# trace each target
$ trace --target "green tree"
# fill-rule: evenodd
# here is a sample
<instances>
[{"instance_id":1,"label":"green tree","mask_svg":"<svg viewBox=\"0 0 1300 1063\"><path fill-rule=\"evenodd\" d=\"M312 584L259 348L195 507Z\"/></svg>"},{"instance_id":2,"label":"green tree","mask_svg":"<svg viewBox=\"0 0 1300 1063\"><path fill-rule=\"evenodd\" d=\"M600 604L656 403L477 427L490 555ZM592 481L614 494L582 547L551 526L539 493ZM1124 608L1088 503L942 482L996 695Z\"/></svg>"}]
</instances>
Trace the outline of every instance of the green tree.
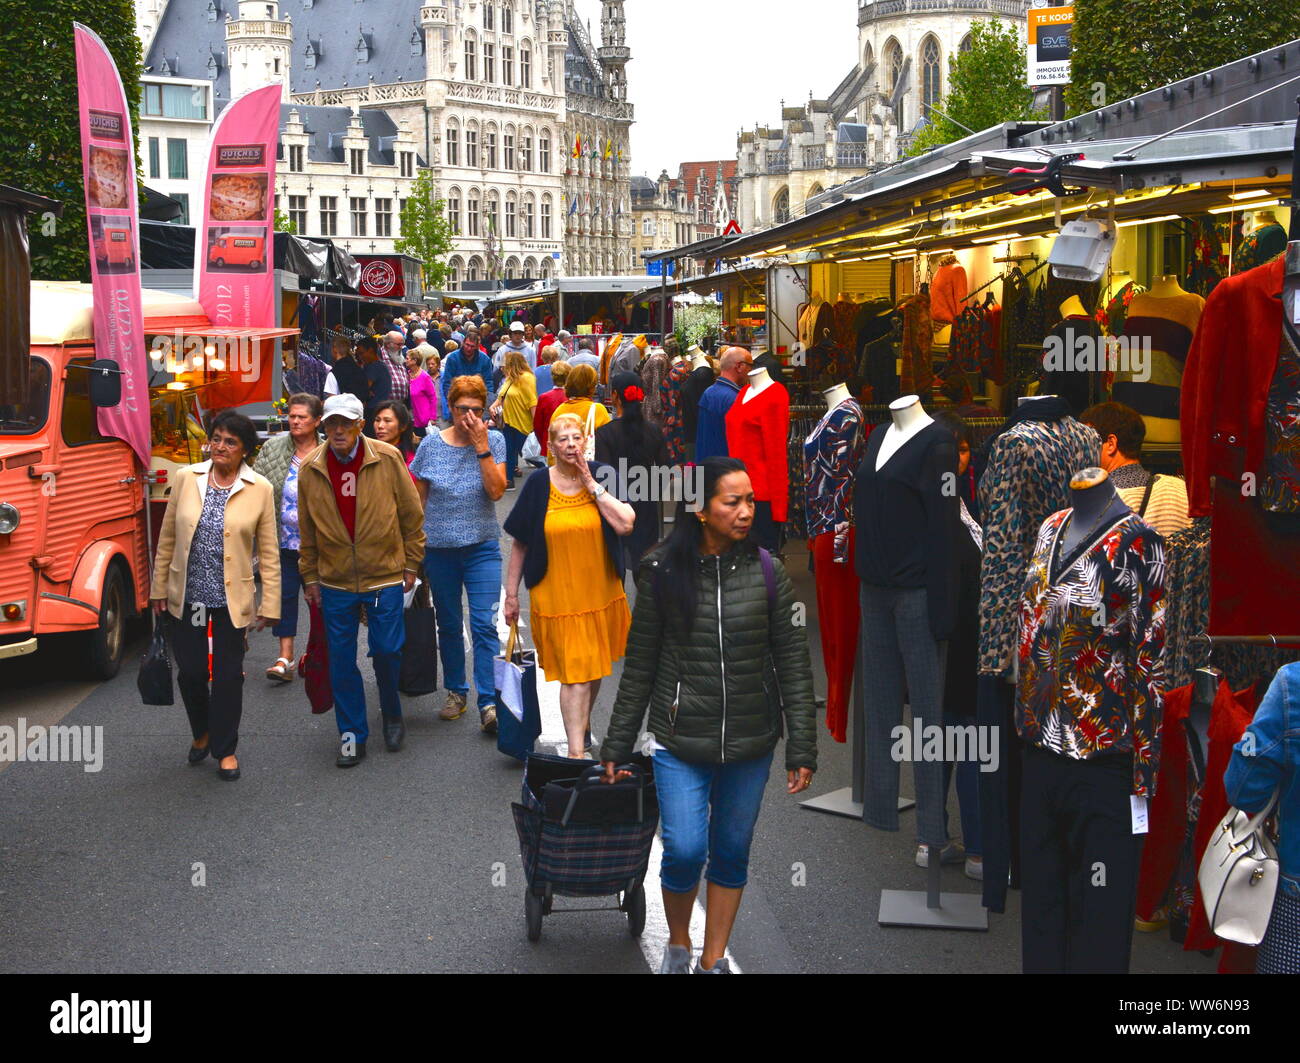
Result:
<instances>
[{"instance_id":1,"label":"green tree","mask_svg":"<svg viewBox=\"0 0 1300 1063\"><path fill-rule=\"evenodd\" d=\"M1252 0L1077 0L1072 34L1071 85L1066 87L1066 110L1074 116L1300 38L1300 5ZM1278 118L1293 118L1294 112Z\"/></svg>"},{"instance_id":2,"label":"green tree","mask_svg":"<svg viewBox=\"0 0 1300 1063\"><path fill-rule=\"evenodd\" d=\"M296 224L285 214L277 207L274 210L273 231L297 235Z\"/></svg>"},{"instance_id":3,"label":"green tree","mask_svg":"<svg viewBox=\"0 0 1300 1063\"><path fill-rule=\"evenodd\" d=\"M1019 28L993 20L975 20L971 26L971 49L952 56L948 93L938 106L951 120L933 112L925 114L926 124L912 141L907 154L914 155L969 135L967 129L977 132L1004 122L1043 117L1033 109L1033 93L1026 85L1026 54Z\"/></svg>"},{"instance_id":4,"label":"green tree","mask_svg":"<svg viewBox=\"0 0 1300 1063\"><path fill-rule=\"evenodd\" d=\"M88 26L104 40L117 65L125 88L132 130L138 134L141 61L140 42L136 35L132 0L27 0L4 4L5 16L0 22L0 90L0 153L4 183L61 201L64 215L56 224L30 224L30 240L33 276L44 279L89 280L89 253L84 194L73 27L74 19Z\"/></svg>"},{"instance_id":5,"label":"green tree","mask_svg":"<svg viewBox=\"0 0 1300 1063\"><path fill-rule=\"evenodd\" d=\"M437 197L430 170L424 169L419 172L412 192L401 208L399 219L401 235L395 242L395 251L418 258L422 264L425 289L438 290L443 287L448 273L446 257L453 248L451 226L444 213L444 201Z\"/></svg>"}]
</instances>

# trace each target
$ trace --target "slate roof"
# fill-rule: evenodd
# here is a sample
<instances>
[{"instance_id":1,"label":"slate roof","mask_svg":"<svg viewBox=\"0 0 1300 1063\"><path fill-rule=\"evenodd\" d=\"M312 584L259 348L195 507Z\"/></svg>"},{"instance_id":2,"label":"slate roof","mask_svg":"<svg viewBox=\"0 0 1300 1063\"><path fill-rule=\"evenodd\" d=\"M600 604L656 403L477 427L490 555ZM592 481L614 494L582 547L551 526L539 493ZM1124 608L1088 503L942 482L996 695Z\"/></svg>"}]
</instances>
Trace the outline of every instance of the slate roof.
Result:
<instances>
[{"instance_id":1,"label":"slate roof","mask_svg":"<svg viewBox=\"0 0 1300 1063\"><path fill-rule=\"evenodd\" d=\"M367 84L371 80L378 84L425 80L425 55L412 53L411 34L418 28L421 0L280 0L279 13L292 17L291 92L304 94L317 88L336 89ZM208 78L208 54L217 55L221 67L214 82L215 112L230 102L230 80L225 51L226 14L238 18L238 0L173 0L166 8L145 60L146 73L159 74L166 57L173 77ZM363 33L370 44L368 61L358 64L356 46ZM320 50L314 69L305 65L309 39ZM216 10L216 20L209 21L209 2Z\"/></svg>"},{"instance_id":2,"label":"slate roof","mask_svg":"<svg viewBox=\"0 0 1300 1063\"><path fill-rule=\"evenodd\" d=\"M307 155L310 161L325 163L341 163L346 161L343 139L351 120L351 109L341 106L311 106L282 104L280 110L280 131L284 132L291 111L296 111L305 130L310 136ZM394 140L398 134L398 127L386 111L370 108L362 108L360 114L362 126L369 141L368 162L372 164L395 165ZM424 166L426 162L417 155L417 165Z\"/></svg>"}]
</instances>

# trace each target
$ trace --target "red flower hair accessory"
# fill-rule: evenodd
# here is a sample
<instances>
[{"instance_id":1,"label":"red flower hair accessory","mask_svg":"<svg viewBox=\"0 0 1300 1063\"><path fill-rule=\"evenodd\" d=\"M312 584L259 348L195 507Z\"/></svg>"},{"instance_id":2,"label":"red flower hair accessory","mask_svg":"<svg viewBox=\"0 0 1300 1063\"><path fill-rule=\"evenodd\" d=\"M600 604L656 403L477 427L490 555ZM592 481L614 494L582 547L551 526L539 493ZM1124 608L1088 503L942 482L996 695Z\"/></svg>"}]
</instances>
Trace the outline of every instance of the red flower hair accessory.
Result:
<instances>
[{"instance_id":1,"label":"red flower hair accessory","mask_svg":"<svg viewBox=\"0 0 1300 1063\"><path fill-rule=\"evenodd\" d=\"M623 393L623 401L640 402L644 400L644 392L641 387L633 385L625 389Z\"/></svg>"}]
</instances>

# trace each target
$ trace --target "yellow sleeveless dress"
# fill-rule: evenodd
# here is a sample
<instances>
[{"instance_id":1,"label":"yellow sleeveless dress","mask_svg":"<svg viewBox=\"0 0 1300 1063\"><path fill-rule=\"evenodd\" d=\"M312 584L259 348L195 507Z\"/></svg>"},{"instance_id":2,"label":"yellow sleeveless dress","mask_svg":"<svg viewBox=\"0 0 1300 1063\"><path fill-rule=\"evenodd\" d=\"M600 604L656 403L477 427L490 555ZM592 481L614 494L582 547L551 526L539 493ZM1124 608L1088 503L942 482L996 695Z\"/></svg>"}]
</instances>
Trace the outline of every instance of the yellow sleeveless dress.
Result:
<instances>
[{"instance_id":1,"label":"yellow sleeveless dress","mask_svg":"<svg viewBox=\"0 0 1300 1063\"><path fill-rule=\"evenodd\" d=\"M613 662L624 656L631 617L624 589L610 566L597 504L590 491L567 497L551 485L544 530L547 549L547 575L529 592L531 632L545 678L567 684L587 683L611 674Z\"/></svg>"}]
</instances>

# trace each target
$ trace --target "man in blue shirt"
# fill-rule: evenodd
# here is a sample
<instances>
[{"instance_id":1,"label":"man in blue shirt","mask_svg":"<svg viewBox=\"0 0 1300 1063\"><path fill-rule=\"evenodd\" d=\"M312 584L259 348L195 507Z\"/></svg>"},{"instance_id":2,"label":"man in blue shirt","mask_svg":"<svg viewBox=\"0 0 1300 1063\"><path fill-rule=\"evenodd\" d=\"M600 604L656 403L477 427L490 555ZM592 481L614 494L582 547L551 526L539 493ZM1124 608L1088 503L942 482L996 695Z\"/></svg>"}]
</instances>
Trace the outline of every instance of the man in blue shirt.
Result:
<instances>
[{"instance_id":1,"label":"man in blue shirt","mask_svg":"<svg viewBox=\"0 0 1300 1063\"><path fill-rule=\"evenodd\" d=\"M443 410L449 410L448 391L452 380L462 375L477 375L481 377L490 395L493 371L492 360L479 349L477 331L466 335L463 345L443 360L440 382Z\"/></svg>"},{"instance_id":2,"label":"man in blue shirt","mask_svg":"<svg viewBox=\"0 0 1300 1063\"><path fill-rule=\"evenodd\" d=\"M718 379L705 391L700 400L698 413L695 462L702 463L707 457L728 456L725 418L747 380L747 375L754 365L753 358L748 350L738 347L730 347L723 352Z\"/></svg>"}]
</instances>

